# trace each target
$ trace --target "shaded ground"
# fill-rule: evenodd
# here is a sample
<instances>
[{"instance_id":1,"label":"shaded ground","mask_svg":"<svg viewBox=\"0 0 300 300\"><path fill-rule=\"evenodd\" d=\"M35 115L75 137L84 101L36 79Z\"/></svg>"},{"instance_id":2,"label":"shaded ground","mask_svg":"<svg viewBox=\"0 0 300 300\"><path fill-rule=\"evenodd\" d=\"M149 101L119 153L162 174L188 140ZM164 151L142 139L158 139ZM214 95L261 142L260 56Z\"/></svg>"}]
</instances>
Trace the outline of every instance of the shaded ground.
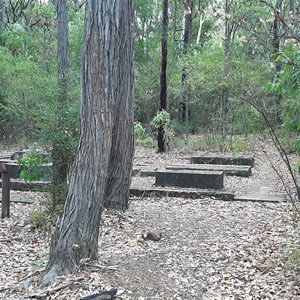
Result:
<instances>
[{"instance_id":1,"label":"shaded ground","mask_svg":"<svg viewBox=\"0 0 300 300\"><path fill-rule=\"evenodd\" d=\"M29 284L30 275L37 274L44 268L48 255L49 235L33 229L30 220L30 213L39 208L41 194L31 193L18 193L18 196L35 198L34 204L26 204L12 203L12 218L0 222L0 299L27 299L34 296L43 299L79 299L105 288L114 287L119 289L118 299L181 299L185 300L216 299L292 299L300 299L300 291L296 283L295 272L287 267L286 252L298 244L299 233L292 220L292 206L288 203L278 203L226 202L207 198L199 200L172 198L153 198L131 199L130 209L124 213L105 211L102 221L98 262L85 262L78 273L59 279L55 284L47 289L40 288L34 280ZM262 153L258 149L255 153L257 162L251 179L243 178L227 177L225 185L239 193L249 193L258 190L260 186L267 186L277 193L281 193L283 189L272 168L268 167ZM136 153L136 162L153 162L159 165L176 162L182 155L173 153L159 156L150 151L143 150ZM162 239L155 242L143 238L147 232L162 233ZM153 184L147 178L139 181L135 179L134 185ZM271 153L279 169L284 168L273 152ZM287 179L287 173L282 169L282 173Z\"/></svg>"}]
</instances>

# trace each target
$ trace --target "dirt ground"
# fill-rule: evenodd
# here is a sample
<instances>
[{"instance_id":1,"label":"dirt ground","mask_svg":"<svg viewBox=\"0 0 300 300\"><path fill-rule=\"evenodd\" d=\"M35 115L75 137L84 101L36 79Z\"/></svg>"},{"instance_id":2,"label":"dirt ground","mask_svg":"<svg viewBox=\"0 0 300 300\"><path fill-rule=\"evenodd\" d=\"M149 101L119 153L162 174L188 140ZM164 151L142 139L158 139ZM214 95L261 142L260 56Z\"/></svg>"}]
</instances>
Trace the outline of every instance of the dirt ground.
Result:
<instances>
[{"instance_id":1,"label":"dirt ground","mask_svg":"<svg viewBox=\"0 0 300 300\"><path fill-rule=\"evenodd\" d=\"M228 202L207 198L199 200L172 198L132 198L129 209L125 212L105 211L101 223L101 231L99 239L99 261L95 262L84 261L76 274L58 278L52 286L45 288L39 286L36 279L47 263L49 249L50 233L34 229L30 221L31 212L42 208L40 203L46 198L42 193L23 193L13 191L11 195L34 199L34 204L11 203L11 218L0 221L0 299L76 299L99 292L104 289L118 288L117 299L149 300L154 299L210 300L217 299L231 300L236 299L270 299L287 300L300 299L300 290L296 270L291 268L287 256L294 248L299 247L299 237L298 220L294 221L295 212L290 202L270 203L238 202ZM262 148L253 149L256 161L252 176L248 178L226 177L225 186L239 194L251 193L261 186L269 186L283 196L284 188L270 164ZM182 162L183 153L173 152L162 155L156 154L154 150L136 149L135 163L162 165ZM280 172L288 187L292 187L288 174L273 148L268 145L267 152L270 159ZM151 184L153 179L134 178L133 183L136 187ZM158 241L147 239L147 234L162 236ZM297 158L291 157L292 162Z\"/></svg>"}]
</instances>

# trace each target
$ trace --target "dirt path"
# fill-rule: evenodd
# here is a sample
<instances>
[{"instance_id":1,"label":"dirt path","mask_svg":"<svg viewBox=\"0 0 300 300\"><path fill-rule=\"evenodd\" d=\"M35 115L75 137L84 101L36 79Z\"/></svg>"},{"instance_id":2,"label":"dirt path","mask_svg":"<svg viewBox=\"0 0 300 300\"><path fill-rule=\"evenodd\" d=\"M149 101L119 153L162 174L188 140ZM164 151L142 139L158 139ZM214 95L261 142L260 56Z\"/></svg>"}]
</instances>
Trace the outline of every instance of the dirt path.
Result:
<instances>
[{"instance_id":1,"label":"dirt path","mask_svg":"<svg viewBox=\"0 0 300 300\"><path fill-rule=\"evenodd\" d=\"M203 299L252 299L299 299L300 293L293 280L293 272L284 268L285 263L284 254L295 242L292 238L295 234L292 224L290 208L288 204L263 204L238 202L234 203L207 199L200 200L178 199L160 199L133 200L128 211L124 213L109 211L105 212L102 222L102 230L99 246L99 262L93 267L86 267L76 275L59 279L60 284L71 283L66 287L54 293L55 297L47 297L42 299L77 299L81 296L88 295L108 286L116 287L123 292L119 299ZM29 286L20 285L21 279L42 269L47 260L49 238L43 234L33 230L28 222L30 211L34 209L34 205L12 204L12 219L1 222L0 229L1 234L0 249L0 299L26 299L31 295L46 295L45 291L34 284ZM150 231L163 234L160 241L143 240L142 235Z\"/></svg>"}]
</instances>

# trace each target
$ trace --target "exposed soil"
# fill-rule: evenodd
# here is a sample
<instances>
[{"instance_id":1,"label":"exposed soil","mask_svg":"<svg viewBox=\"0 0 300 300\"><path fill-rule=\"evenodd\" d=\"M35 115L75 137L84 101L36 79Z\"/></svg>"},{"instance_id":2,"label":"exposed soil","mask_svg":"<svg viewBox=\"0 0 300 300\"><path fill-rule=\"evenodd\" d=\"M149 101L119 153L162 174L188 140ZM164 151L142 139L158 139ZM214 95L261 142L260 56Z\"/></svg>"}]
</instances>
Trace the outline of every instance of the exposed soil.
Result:
<instances>
[{"instance_id":1,"label":"exposed soil","mask_svg":"<svg viewBox=\"0 0 300 300\"><path fill-rule=\"evenodd\" d=\"M22 193L12 191L12 195L34 198L34 204L11 203L11 218L0 221L0 299L26 299L30 298L49 299L77 299L111 287L118 288L118 299L166 299L198 300L203 299L279 299L300 299L300 292L295 269L290 268L286 257L288 252L299 245L298 222L293 220L293 207L290 202L270 203L240 202L228 202L207 198L199 200L172 198L131 198L130 208L125 213L113 211L105 211L101 222L101 231L99 241L99 262L84 262L77 274L59 278L51 287L45 288L39 287L34 275L38 275L44 268L48 257L50 234L34 229L30 221L30 212L41 209L40 204L46 195L38 193ZM287 183L287 187L293 187L288 173L273 147L268 146L263 149L259 144L253 151L256 161L251 178L226 177L225 186L241 195L252 193L266 186L276 194L283 195L284 188L265 156L265 151ZM135 156L135 164L153 164L158 167L168 164L183 163L184 153L175 152L159 155L152 150L138 149ZM153 178L144 178L134 177L133 185L143 187L153 184ZM157 242L148 238L152 234L159 237ZM291 156L291 162L295 161L296 157Z\"/></svg>"}]
</instances>

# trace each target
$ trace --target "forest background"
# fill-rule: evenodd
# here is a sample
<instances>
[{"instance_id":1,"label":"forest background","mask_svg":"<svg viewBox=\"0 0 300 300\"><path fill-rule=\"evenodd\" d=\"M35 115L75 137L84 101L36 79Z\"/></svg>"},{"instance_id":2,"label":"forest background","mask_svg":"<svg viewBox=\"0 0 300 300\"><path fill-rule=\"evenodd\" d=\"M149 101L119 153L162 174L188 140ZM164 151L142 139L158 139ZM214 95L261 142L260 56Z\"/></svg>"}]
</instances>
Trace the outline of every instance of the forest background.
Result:
<instances>
[{"instance_id":1,"label":"forest background","mask_svg":"<svg viewBox=\"0 0 300 300\"><path fill-rule=\"evenodd\" d=\"M297 149L297 133L300 128L300 105L298 100L300 55L299 42L300 1L286 0L213 0L175 0L168 3L168 64L167 68L168 88L168 117L170 121L169 137L185 134L185 139L177 139L177 147L189 144L188 133L202 133L202 138L197 147L216 146L221 150L242 150L240 140L249 139L252 133L260 133L270 125L279 130L285 129L282 135L289 150ZM62 105L60 83L58 79L57 52L58 45L56 1L18 0L0 0L0 136L8 144L16 143L28 145L29 141L41 141L49 145L60 145L71 160L76 148L78 132L78 113L80 94L81 47L83 38L84 1L69 1L69 40L67 84L67 102ZM136 15L135 22L136 40L135 63L135 113L137 141L149 147L155 147L155 122L160 108L160 78L163 0L135 0ZM292 140L286 139L292 135Z\"/></svg>"}]
</instances>

